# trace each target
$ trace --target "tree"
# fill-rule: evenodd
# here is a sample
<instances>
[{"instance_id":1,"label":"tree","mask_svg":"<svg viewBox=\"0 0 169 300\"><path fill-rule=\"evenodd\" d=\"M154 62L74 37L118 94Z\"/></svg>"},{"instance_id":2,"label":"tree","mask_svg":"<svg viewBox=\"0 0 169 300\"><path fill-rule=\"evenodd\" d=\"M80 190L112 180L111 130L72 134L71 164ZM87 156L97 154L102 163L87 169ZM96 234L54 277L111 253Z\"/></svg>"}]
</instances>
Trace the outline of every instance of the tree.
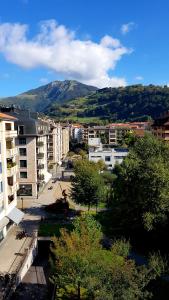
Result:
<instances>
[{"instance_id":1,"label":"tree","mask_svg":"<svg viewBox=\"0 0 169 300\"><path fill-rule=\"evenodd\" d=\"M149 134L142 138L138 139L130 151L128 156L121 165L115 168L116 179L114 183L114 197L112 205L113 205L115 215L120 217L122 226L126 228L140 228L144 226L145 229L149 231L155 228L159 225L164 224L167 219L169 211L169 147L168 145Z\"/></svg>"},{"instance_id":2,"label":"tree","mask_svg":"<svg viewBox=\"0 0 169 300\"><path fill-rule=\"evenodd\" d=\"M89 209L92 204L97 205L100 201L105 200L106 195L106 191L102 177L99 173L99 166L96 164L87 160L83 160L81 161L76 161L74 168L75 175L72 180L71 196L74 201L81 204L88 205Z\"/></svg>"},{"instance_id":3,"label":"tree","mask_svg":"<svg viewBox=\"0 0 169 300\"><path fill-rule=\"evenodd\" d=\"M57 290L57 299L70 299L111 300L128 299L132 300L139 299L148 299L150 295L146 289L147 286L150 281L161 275L161 271L164 269L162 261L154 256L151 258L148 266L136 267L134 261L127 259L130 248L129 243L123 240L115 240L110 250L104 249L101 244L102 233L99 225L90 215L81 217L77 218L74 224L74 230L69 233L65 230L61 230L61 237L53 239L54 245L52 249L53 258L52 269L53 273L51 278L52 282L56 284Z\"/></svg>"}]
</instances>

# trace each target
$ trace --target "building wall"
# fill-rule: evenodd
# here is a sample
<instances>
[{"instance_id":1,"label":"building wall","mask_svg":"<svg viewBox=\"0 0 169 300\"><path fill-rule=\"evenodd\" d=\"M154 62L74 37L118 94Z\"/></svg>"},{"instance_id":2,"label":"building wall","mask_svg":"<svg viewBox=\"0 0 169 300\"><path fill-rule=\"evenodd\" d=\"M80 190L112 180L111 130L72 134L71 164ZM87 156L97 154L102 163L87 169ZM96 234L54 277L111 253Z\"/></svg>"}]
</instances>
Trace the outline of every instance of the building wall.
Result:
<instances>
[{"instance_id":1,"label":"building wall","mask_svg":"<svg viewBox=\"0 0 169 300\"><path fill-rule=\"evenodd\" d=\"M17 195L16 195L18 187L17 178L17 172L18 170L16 165L12 165L12 164L16 164L16 161L17 149L15 145L15 139L17 135L17 133L14 129L14 123L9 121L5 121L1 120L0 125L0 222L2 222L5 216L7 216L10 212L17 204ZM7 226L4 226L4 227L0 229L0 240L4 237L6 236L7 230ZM6 124L11 126L11 130L6 130ZM10 186L9 183L9 177L10 179Z\"/></svg>"},{"instance_id":2,"label":"building wall","mask_svg":"<svg viewBox=\"0 0 169 300\"><path fill-rule=\"evenodd\" d=\"M63 126L62 131L62 158L65 158L66 157L68 152L69 152L69 128L67 127L64 128Z\"/></svg>"}]
</instances>

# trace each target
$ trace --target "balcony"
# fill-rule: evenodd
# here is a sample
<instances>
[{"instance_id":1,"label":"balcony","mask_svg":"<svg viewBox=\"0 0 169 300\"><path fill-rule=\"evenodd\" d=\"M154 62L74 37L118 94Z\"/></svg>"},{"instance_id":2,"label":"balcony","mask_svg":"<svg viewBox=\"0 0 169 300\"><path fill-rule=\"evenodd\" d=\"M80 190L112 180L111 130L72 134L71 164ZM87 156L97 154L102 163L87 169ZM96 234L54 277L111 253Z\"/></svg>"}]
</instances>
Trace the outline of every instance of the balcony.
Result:
<instances>
[{"instance_id":1,"label":"balcony","mask_svg":"<svg viewBox=\"0 0 169 300\"><path fill-rule=\"evenodd\" d=\"M48 152L53 152L53 147L48 147Z\"/></svg>"},{"instance_id":2,"label":"balcony","mask_svg":"<svg viewBox=\"0 0 169 300\"><path fill-rule=\"evenodd\" d=\"M17 137L17 131L15 130L6 130L5 133L6 138L12 138Z\"/></svg>"},{"instance_id":3,"label":"balcony","mask_svg":"<svg viewBox=\"0 0 169 300\"><path fill-rule=\"evenodd\" d=\"M40 152L42 153L37 153L37 158L39 159L43 159L44 157L44 153Z\"/></svg>"},{"instance_id":4,"label":"balcony","mask_svg":"<svg viewBox=\"0 0 169 300\"><path fill-rule=\"evenodd\" d=\"M48 159L49 160L53 160L54 157L53 156L49 156Z\"/></svg>"},{"instance_id":5,"label":"balcony","mask_svg":"<svg viewBox=\"0 0 169 300\"><path fill-rule=\"evenodd\" d=\"M8 194L10 195L14 195L12 194L16 193L19 188L19 186L17 182L13 183L13 185L8 185Z\"/></svg>"},{"instance_id":6,"label":"balcony","mask_svg":"<svg viewBox=\"0 0 169 300\"><path fill-rule=\"evenodd\" d=\"M42 141L38 141L37 143L37 147L43 147L44 146L44 142Z\"/></svg>"},{"instance_id":7,"label":"balcony","mask_svg":"<svg viewBox=\"0 0 169 300\"><path fill-rule=\"evenodd\" d=\"M44 164L39 164L37 167L37 169L42 170L40 169L44 169Z\"/></svg>"},{"instance_id":8,"label":"balcony","mask_svg":"<svg viewBox=\"0 0 169 300\"><path fill-rule=\"evenodd\" d=\"M44 174L40 174L39 173L38 178L39 181L43 181L45 177L44 178Z\"/></svg>"},{"instance_id":9,"label":"balcony","mask_svg":"<svg viewBox=\"0 0 169 300\"><path fill-rule=\"evenodd\" d=\"M7 166L7 177L10 177L16 174L18 170L18 168L16 164L15 166L11 166L8 168Z\"/></svg>"},{"instance_id":10,"label":"balcony","mask_svg":"<svg viewBox=\"0 0 169 300\"><path fill-rule=\"evenodd\" d=\"M17 155L18 153L18 149L15 147L11 148L6 148L6 157L9 158Z\"/></svg>"}]
</instances>

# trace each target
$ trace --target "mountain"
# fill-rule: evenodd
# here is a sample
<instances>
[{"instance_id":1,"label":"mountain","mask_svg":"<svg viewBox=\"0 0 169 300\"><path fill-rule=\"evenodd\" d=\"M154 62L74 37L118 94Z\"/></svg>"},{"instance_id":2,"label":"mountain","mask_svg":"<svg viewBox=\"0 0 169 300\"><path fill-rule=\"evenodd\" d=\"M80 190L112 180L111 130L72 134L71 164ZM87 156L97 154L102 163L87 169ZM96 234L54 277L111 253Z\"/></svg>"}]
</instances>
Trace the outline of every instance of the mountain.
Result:
<instances>
[{"instance_id":1,"label":"mountain","mask_svg":"<svg viewBox=\"0 0 169 300\"><path fill-rule=\"evenodd\" d=\"M149 118L156 118L162 113L169 110L169 86L158 86L150 85L146 86L140 85L134 85L132 86L123 87L115 88L108 88L100 89L93 93L88 95L88 96L75 99L61 105L54 104L48 108L46 112L50 115L54 116L58 119L85 122L101 122L110 121L114 122L119 121L146 120Z\"/></svg>"},{"instance_id":2,"label":"mountain","mask_svg":"<svg viewBox=\"0 0 169 300\"><path fill-rule=\"evenodd\" d=\"M64 81L55 81L48 84L35 89L30 90L17 96L13 97L4 98L0 99L0 104L9 105L15 105L30 109L33 111L39 111L43 112L46 108L54 103L60 103L58 104L64 103L72 99L85 96L92 92L97 90L97 88L92 86L89 86L73 80L66 80Z\"/></svg>"}]
</instances>

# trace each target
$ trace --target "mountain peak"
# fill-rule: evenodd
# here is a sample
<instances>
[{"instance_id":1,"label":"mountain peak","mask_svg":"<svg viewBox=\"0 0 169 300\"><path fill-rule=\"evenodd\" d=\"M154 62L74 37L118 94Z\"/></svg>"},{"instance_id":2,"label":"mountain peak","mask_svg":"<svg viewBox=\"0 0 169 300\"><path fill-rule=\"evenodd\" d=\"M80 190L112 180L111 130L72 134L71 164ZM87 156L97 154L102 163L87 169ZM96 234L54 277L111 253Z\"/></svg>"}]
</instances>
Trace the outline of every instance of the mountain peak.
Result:
<instances>
[{"instance_id":1,"label":"mountain peak","mask_svg":"<svg viewBox=\"0 0 169 300\"><path fill-rule=\"evenodd\" d=\"M88 95L92 92L96 91L98 89L95 87L86 85L75 80L67 80L61 81L57 80L47 84L31 90L25 92L15 97L10 97L1 99L0 103L4 105L10 105L12 104L20 106L26 108L28 108L34 111L44 111L46 107L47 107L56 103L63 103L68 102L68 101L78 97L83 97Z\"/></svg>"}]
</instances>

